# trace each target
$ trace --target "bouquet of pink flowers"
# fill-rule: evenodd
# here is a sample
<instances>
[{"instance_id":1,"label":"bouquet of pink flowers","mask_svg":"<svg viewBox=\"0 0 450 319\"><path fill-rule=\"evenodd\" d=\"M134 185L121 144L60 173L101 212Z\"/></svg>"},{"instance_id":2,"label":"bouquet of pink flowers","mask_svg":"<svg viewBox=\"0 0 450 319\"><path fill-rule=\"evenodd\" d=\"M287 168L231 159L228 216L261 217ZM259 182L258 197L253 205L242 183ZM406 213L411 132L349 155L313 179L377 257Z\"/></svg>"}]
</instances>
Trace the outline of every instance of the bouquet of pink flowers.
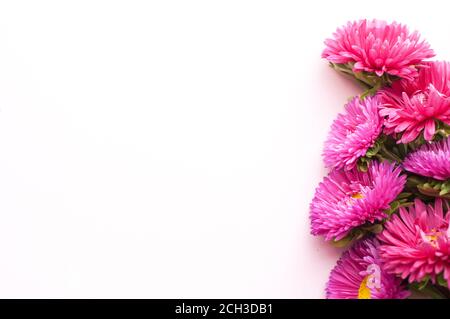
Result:
<instances>
[{"instance_id":1,"label":"bouquet of pink flowers","mask_svg":"<svg viewBox=\"0 0 450 319\"><path fill-rule=\"evenodd\" d=\"M326 289L326 298L370 299L421 297L450 298L450 62L425 61L435 55L428 43L422 40L418 32L410 33L405 25L375 20L362 20L349 23L336 31L325 43L326 47L322 55L333 68L353 78L364 86L365 92L349 101L333 123L325 144L323 153L324 163L331 171L318 186L310 206L311 232L340 247L348 247L330 274Z\"/></svg>"}]
</instances>

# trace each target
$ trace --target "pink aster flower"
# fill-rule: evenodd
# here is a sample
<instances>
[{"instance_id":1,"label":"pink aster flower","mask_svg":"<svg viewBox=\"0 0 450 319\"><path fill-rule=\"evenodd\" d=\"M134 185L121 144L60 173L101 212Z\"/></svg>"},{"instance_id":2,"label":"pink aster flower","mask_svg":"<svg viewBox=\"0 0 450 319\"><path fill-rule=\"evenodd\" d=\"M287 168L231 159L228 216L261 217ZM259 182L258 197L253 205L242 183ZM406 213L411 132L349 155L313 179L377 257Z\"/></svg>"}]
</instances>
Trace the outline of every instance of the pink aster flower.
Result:
<instances>
[{"instance_id":1,"label":"pink aster flower","mask_svg":"<svg viewBox=\"0 0 450 319\"><path fill-rule=\"evenodd\" d=\"M407 156L403 163L403 167L408 171L419 175L433 178L439 180L445 180L450 179L450 137L431 144L426 144L422 146L417 150Z\"/></svg>"},{"instance_id":2,"label":"pink aster flower","mask_svg":"<svg viewBox=\"0 0 450 319\"><path fill-rule=\"evenodd\" d=\"M450 234L449 223L450 215L449 210L444 216L443 201L438 198L433 205L426 205L416 198L414 206L409 207L409 210L401 208L398 215L394 215L392 219L385 224L385 230L378 236L382 243L380 247L380 255L385 264L385 269L390 273L400 275L403 279L407 278L410 283L415 282L419 282L428 277L435 283L438 275L442 274L447 283L450 283Z\"/></svg>"},{"instance_id":3,"label":"pink aster flower","mask_svg":"<svg viewBox=\"0 0 450 319\"><path fill-rule=\"evenodd\" d=\"M413 81L403 80L394 82L391 88L387 88L380 91L380 95L383 103L380 108L380 115L385 117L385 130L386 134L402 133L402 136L398 143L408 143L416 139L423 132L424 139L430 142L433 138L436 130L436 121L440 121L450 126L450 63L446 62L427 62L420 70L418 78Z\"/></svg>"},{"instance_id":4,"label":"pink aster flower","mask_svg":"<svg viewBox=\"0 0 450 319\"><path fill-rule=\"evenodd\" d=\"M430 84L434 86L437 91L446 96L450 96L450 63L445 61L426 61L422 63L422 68L420 69L417 77L411 81L403 79L392 83L391 88L385 89L393 95L399 97L403 91L409 96L411 96L419 92L424 92L429 88Z\"/></svg>"},{"instance_id":5,"label":"pink aster flower","mask_svg":"<svg viewBox=\"0 0 450 319\"><path fill-rule=\"evenodd\" d=\"M367 172L360 172L355 168L351 170L333 170L318 186L310 206L311 231L313 235L324 235L326 240L339 240L343 238L353 229L364 224L379 221L386 217L385 210L389 208L389 205L403 189L407 178L401 174L401 168L387 162L382 163L371 162Z\"/></svg>"},{"instance_id":6,"label":"pink aster flower","mask_svg":"<svg viewBox=\"0 0 450 319\"><path fill-rule=\"evenodd\" d=\"M350 62L354 63L353 70L355 72L363 71L372 72L381 77L385 73L398 77L411 79L417 75L417 71L416 66L420 66L422 60L433 57L434 53L426 42L421 40L418 32L410 33L406 26L400 24L395 22L389 24L384 21L376 20L359 20L361 21L348 22L347 25L340 28L333 34L334 38L325 40L326 47L321 56L333 63L341 64Z\"/></svg>"},{"instance_id":7,"label":"pink aster flower","mask_svg":"<svg viewBox=\"0 0 450 319\"><path fill-rule=\"evenodd\" d=\"M356 164L358 159L366 154L367 150L374 145L375 141L382 131L382 120L378 113L378 109L380 102L379 97L368 97L362 101L356 97L345 106L345 112L339 115L333 123L325 144L323 155L326 166L332 168L339 168L352 169Z\"/></svg>"},{"instance_id":8,"label":"pink aster flower","mask_svg":"<svg viewBox=\"0 0 450 319\"><path fill-rule=\"evenodd\" d=\"M376 239L367 239L357 243L344 253L331 272L326 289L326 297L330 299L406 299L410 294L401 283L400 279L392 275L385 272L377 250L379 243Z\"/></svg>"}]
</instances>

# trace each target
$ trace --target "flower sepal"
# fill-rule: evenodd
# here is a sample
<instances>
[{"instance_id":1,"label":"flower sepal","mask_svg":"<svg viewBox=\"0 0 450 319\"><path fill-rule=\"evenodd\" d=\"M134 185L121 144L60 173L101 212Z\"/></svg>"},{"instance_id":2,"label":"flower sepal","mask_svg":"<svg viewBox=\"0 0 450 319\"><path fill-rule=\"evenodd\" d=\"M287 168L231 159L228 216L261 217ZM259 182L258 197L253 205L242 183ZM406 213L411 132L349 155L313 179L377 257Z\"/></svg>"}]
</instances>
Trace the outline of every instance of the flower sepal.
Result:
<instances>
[{"instance_id":1,"label":"flower sepal","mask_svg":"<svg viewBox=\"0 0 450 319\"><path fill-rule=\"evenodd\" d=\"M422 177L414 175L410 175L412 176L408 176L407 183L407 187L412 191L418 191L422 195L426 197L430 197L450 199L450 180L442 181L437 180L429 178Z\"/></svg>"},{"instance_id":2,"label":"flower sepal","mask_svg":"<svg viewBox=\"0 0 450 319\"><path fill-rule=\"evenodd\" d=\"M386 73L380 76L373 72L359 71L355 71L354 68L355 62L340 63L336 63L330 62L330 66L337 71L351 76L359 82L366 90L361 96L361 98L374 95L381 87L392 84L393 81L397 79L397 78Z\"/></svg>"},{"instance_id":3,"label":"flower sepal","mask_svg":"<svg viewBox=\"0 0 450 319\"><path fill-rule=\"evenodd\" d=\"M430 181L417 185L417 188L421 194L432 197L439 197L443 198L450 199L450 180L444 181L430 180Z\"/></svg>"}]
</instances>

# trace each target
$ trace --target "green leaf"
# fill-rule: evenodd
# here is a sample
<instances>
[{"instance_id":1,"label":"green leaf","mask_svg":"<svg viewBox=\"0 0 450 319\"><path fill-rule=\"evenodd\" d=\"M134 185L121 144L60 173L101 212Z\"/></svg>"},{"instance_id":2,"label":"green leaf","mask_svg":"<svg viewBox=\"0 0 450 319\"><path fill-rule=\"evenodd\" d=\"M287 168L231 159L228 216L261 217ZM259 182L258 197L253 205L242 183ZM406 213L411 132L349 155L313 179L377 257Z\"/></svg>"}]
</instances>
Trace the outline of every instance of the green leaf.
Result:
<instances>
[{"instance_id":1,"label":"green leaf","mask_svg":"<svg viewBox=\"0 0 450 319\"><path fill-rule=\"evenodd\" d=\"M405 199L413 195L411 192L404 192L400 193L397 197L397 199Z\"/></svg>"},{"instance_id":2,"label":"green leaf","mask_svg":"<svg viewBox=\"0 0 450 319\"><path fill-rule=\"evenodd\" d=\"M339 248L347 247L351 243L353 242L353 236L349 235L347 235L347 236L337 241L335 240L332 241L332 245Z\"/></svg>"}]
</instances>

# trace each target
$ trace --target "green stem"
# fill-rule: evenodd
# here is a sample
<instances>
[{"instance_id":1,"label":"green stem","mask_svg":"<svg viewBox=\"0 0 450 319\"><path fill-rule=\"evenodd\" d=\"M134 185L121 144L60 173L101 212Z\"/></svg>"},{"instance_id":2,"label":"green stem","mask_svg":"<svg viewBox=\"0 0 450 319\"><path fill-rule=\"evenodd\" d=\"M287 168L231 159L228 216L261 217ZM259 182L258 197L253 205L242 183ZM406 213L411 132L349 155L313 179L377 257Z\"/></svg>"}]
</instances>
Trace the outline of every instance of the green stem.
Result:
<instances>
[{"instance_id":1,"label":"green stem","mask_svg":"<svg viewBox=\"0 0 450 319\"><path fill-rule=\"evenodd\" d=\"M377 86L370 88L363 92L360 96L360 97L362 100L366 98L367 97L375 95L379 88L378 84Z\"/></svg>"},{"instance_id":2,"label":"green stem","mask_svg":"<svg viewBox=\"0 0 450 319\"><path fill-rule=\"evenodd\" d=\"M399 157L395 154L387 149L385 145L383 143L382 147L381 145L380 154L385 158L395 162L401 163L402 161L400 157Z\"/></svg>"}]
</instances>

